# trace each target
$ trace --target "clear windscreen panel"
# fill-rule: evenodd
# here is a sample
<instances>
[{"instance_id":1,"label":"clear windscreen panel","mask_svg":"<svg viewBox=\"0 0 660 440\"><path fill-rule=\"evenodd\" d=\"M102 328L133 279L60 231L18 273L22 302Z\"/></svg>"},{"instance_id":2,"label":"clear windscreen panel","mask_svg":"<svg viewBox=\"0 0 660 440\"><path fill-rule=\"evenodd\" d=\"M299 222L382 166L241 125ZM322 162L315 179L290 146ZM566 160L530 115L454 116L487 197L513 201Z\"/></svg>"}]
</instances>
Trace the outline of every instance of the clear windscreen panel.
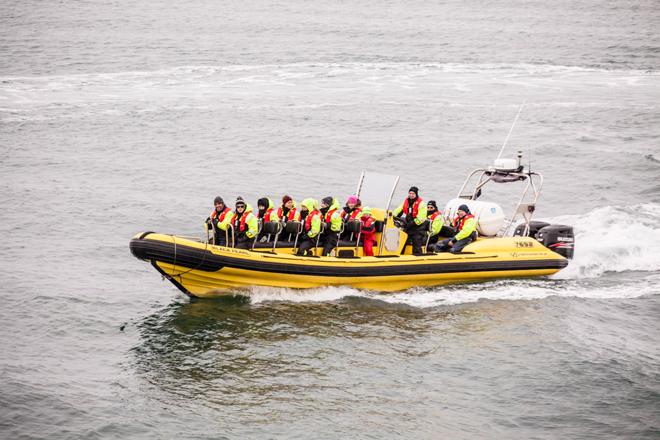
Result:
<instances>
[{"instance_id":1,"label":"clear windscreen panel","mask_svg":"<svg viewBox=\"0 0 660 440\"><path fill-rule=\"evenodd\" d=\"M379 208L384 210L388 208L388 203L399 180L398 176L382 174L368 171L364 171L362 175L362 180L359 186L357 196L361 201L363 206L368 206L374 208Z\"/></svg>"}]
</instances>

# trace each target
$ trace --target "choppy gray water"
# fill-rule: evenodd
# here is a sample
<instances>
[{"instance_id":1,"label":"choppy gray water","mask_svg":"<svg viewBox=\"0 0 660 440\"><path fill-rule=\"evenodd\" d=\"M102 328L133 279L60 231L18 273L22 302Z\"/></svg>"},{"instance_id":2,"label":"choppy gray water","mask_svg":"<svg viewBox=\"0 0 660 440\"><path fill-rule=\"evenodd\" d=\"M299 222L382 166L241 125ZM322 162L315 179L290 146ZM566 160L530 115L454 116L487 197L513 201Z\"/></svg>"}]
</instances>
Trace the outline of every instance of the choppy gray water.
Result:
<instances>
[{"instance_id":1,"label":"choppy gray water","mask_svg":"<svg viewBox=\"0 0 660 440\"><path fill-rule=\"evenodd\" d=\"M660 8L656 1L504 2L291 2L120 2L5 2L0 11L0 231L3 237L0 324L0 435L4 438L509 438L659 438L660 434L660 27ZM510 141L510 152L522 149L547 179L537 216L576 226L578 254L569 267L553 278L422 289L390 295L339 288L300 291L255 289L253 298L190 302L127 251L130 236L145 229L199 236L213 197L306 196L349 195L362 168L402 175L400 198L409 184L418 184L425 199L451 199L470 170L489 163L498 151L521 101L528 102Z\"/></svg>"}]
</instances>

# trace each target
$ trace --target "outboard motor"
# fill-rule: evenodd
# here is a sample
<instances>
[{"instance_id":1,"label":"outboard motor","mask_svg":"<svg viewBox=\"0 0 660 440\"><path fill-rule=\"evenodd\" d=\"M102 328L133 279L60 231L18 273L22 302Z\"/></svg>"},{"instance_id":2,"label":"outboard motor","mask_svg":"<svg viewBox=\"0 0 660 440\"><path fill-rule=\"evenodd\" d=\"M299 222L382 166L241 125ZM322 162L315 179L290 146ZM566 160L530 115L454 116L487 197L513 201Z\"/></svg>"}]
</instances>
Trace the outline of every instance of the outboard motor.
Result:
<instances>
[{"instance_id":1,"label":"outboard motor","mask_svg":"<svg viewBox=\"0 0 660 440\"><path fill-rule=\"evenodd\" d=\"M535 237L539 230L551 224L546 222L540 221L530 221L529 226L529 233L526 235L530 237ZM512 236L523 236L524 231L526 226L524 222L517 226Z\"/></svg>"},{"instance_id":2,"label":"outboard motor","mask_svg":"<svg viewBox=\"0 0 660 440\"><path fill-rule=\"evenodd\" d=\"M560 225L550 225L544 227L537 232L536 237L543 245L568 259L572 259L574 252L574 234L572 226Z\"/></svg>"}]
</instances>

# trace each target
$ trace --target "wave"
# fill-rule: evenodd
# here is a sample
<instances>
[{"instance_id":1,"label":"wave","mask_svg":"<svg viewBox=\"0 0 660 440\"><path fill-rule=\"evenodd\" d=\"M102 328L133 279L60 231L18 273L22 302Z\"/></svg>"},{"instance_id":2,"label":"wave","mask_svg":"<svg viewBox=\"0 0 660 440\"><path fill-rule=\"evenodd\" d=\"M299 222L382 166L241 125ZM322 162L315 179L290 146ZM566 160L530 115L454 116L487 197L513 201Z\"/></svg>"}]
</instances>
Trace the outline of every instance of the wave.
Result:
<instances>
[{"instance_id":1,"label":"wave","mask_svg":"<svg viewBox=\"0 0 660 440\"><path fill-rule=\"evenodd\" d=\"M660 271L660 205L656 203L649 203L629 206L609 206L595 209L587 214L557 217L546 220L552 223L571 224L575 230L575 255L568 267L554 276L558 279L594 278L608 272L641 271Z\"/></svg>"},{"instance_id":2,"label":"wave","mask_svg":"<svg viewBox=\"0 0 660 440\"><path fill-rule=\"evenodd\" d=\"M407 71L421 73L435 71L458 73L499 72L525 74L541 74L600 73L623 74L646 76L659 76L660 71L636 69L609 69L605 68L547 64L519 63L476 63L472 64L428 62L357 62L337 63L299 62L301 63L237 65L186 65L146 71L142 70L128 71L62 74L33 76L0 76L0 88L13 83L30 82L48 83L52 86L62 85L71 82L82 84L100 82L104 83L137 79L162 78L176 79L182 77L199 79L220 74L269 72L277 76L296 78L305 78L317 71L328 77L363 71L368 72Z\"/></svg>"}]
</instances>

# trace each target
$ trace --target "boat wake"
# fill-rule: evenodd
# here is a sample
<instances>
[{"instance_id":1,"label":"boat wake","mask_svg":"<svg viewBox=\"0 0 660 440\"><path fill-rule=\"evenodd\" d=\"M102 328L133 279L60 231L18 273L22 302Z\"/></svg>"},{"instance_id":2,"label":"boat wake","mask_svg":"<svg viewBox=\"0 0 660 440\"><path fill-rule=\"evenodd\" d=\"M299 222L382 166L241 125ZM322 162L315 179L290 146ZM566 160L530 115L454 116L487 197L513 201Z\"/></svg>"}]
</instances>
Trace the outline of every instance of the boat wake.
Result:
<instances>
[{"instance_id":1,"label":"boat wake","mask_svg":"<svg viewBox=\"0 0 660 440\"><path fill-rule=\"evenodd\" d=\"M563 223L573 225L576 233L576 244L575 257L566 269L547 279L503 280L490 282L415 289L393 294L364 291L348 287L334 287L306 290L267 288L255 288L250 292L251 304L276 301L299 302L324 302L337 301L347 297L357 297L423 308L474 302L481 300L534 300L552 296L588 298L631 298L660 293L660 204L649 203L630 206L612 206L599 208L582 215L573 215L544 219L554 224Z\"/></svg>"}]
</instances>

